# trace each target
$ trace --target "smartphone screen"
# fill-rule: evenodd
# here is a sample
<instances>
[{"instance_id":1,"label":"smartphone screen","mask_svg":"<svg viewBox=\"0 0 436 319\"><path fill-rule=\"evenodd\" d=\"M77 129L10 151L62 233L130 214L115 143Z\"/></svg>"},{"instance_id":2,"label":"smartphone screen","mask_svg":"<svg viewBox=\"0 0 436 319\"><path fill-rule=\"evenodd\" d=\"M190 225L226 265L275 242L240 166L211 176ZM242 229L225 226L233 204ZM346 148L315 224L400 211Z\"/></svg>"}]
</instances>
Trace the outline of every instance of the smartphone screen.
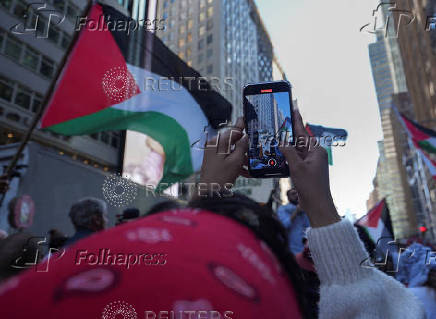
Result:
<instances>
[{"instance_id":1,"label":"smartphone screen","mask_svg":"<svg viewBox=\"0 0 436 319\"><path fill-rule=\"evenodd\" d=\"M286 143L292 143L293 134L292 121L292 108L290 87L289 83L283 81L260 84L255 84L244 88L244 108L247 133L249 136L249 148L248 153L250 174L254 177L282 177L289 176L288 164L279 149L279 145Z\"/></svg>"}]
</instances>

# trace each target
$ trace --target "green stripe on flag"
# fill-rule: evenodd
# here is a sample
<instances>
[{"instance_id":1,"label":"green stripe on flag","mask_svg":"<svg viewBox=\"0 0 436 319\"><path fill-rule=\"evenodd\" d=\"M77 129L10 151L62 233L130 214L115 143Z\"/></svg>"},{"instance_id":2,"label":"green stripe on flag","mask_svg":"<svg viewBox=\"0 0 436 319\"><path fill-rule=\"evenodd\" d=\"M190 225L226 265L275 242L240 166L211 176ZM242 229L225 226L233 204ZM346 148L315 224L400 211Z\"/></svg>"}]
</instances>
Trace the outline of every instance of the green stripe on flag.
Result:
<instances>
[{"instance_id":1,"label":"green stripe on flag","mask_svg":"<svg viewBox=\"0 0 436 319\"><path fill-rule=\"evenodd\" d=\"M429 153L431 153L436 154L436 148L433 144L426 140L420 140L422 141L418 141L418 144L421 148Z\"/></svg>"},{"instance_id":2,"label":"green stripe on flag","mask_svg":"<svg viewBox=\"0 0 436 319\"><path fill-rule=\"evenodd\" d=\"M163 113L151 111L147 112L131 112L110 107L98 112L48 127L47 129L56 133L67 135L83 135L110 130L131 130L143 133L153 138L161 144L165 153L165 160L163 177L160 183L167 183L171 184L181 180L193 174L193 169L191 157L189 138L185 130L174 118L164 115Z\"/></svg>"},{"instance_id":3,"label":"green stripe on flag","mask_svg":"<svg viewBox=\"0 0 436 319\"><path fill-rule=\"evenodd\" d=\"M328 156L328 163L329 165L333 165L332 150L331 146L328 146L324 148L326 149Z\"/></svg>"}]
</instances>

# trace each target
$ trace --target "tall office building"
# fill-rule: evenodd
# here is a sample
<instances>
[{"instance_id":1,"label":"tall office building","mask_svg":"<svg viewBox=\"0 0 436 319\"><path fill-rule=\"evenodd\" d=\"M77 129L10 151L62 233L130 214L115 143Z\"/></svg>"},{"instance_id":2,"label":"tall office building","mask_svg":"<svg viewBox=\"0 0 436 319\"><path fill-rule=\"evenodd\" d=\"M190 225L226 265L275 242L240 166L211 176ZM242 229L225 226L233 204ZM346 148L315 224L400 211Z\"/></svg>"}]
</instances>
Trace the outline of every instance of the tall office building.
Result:
<instances>
[{"instance_id":1,"label":"tall office building","mask_svg":"<svg viewBox=\"0 0 436 319\"><path fill-rule=\"evenodd\" d=\"M377 187L376 192L372 194L372 199L369 204L373 204L376 195L379 199L386 198L391 215L395 236L398 238L406 238L417 233L417 229L416 214L415 207L412 203L412 196L410 186L407 179L404 165L402 164L403 156L406 151L404 147L407 142L404 135L405 133L392 108L393 102L393 94L398 93L406 88L401 62L398 58L398 51L395 51L396 45L394 39L385 37L385 33L379 29L376 34L376 42L369 45L369 53L374 81L381 119L384 138L382 148L379 144L380 156L377 171L375 187ZM394 51L390 52L393 47Z\"/></svg>"},{"instance_id":2,"label":"tall office building","mask_svg":"<svg viewBox=\"0 0 436 319\"><path fill-rule=\"evenodd\" d=\"M83 0L48 0L46 9L39 12L40 2L28 0L7 0L0 3L0 165L8 165L18 145L29 126L52 82L74 34L75 25L77 17L84 15L83 11L89 1ZM120 134L116 132L103 132L85 136L76 136L68 137L36 129L20 162L23 166L20 178L12 178L11 189L7 194L4 203L8 202L13 196L27 194L31 196L35 203L35 218L31 231L37 234L43 234L48 231L47 227L55 227L67 233L72 232L72 227L67 217L67 211L72 202L84 196L94 196L102 198L102 185L108 172L117 170L120 163ZM0 211L0 228L8 230L7 213L7 205L3 204ZM29 29L21 34L10 32L11 28L18 24L20 30ZM54 23L57 16L65 15L65 20L59 24ZM56 16L52 17L52 23L48 26L50 10L55 10ZM115 0L104 1L123 10ZM37 21L37 34L31 30ZM88 70L83 70L85 78ZM28 5L34 3L28 11Z\"/></svg>"},{"instance_id":3,"label":"tall office building","mask_svg":"<svg viewBox=\"0 0 436 319\"><path fill-rule=\"evenodd\" d=\"M435 27L436 23L436 0L417 1L399 0L395 2L400 10L407 10L413 13L415 20L411 24L406 24L407 19L400 20L402 16L398 14L394 16L397 26L399 23L398 37L398 41L404 67L406 82L413 106L416 120L422 125L436 129L436 31Z\"/></svg>"},{"instance_id":4,"label":"tall office building","mask_svg":"<svg viewBox=\"0 0 436 319\"><path fill-rule=\"evenodd\" d=\"M157 31L157 35L163 40L165 44L202 75L209 78L215 77L221 80L217 90L233 104L233 119L242 115L242 89L245 84L252 82L267 81L272 79L272 63L273 55L272 44L253 0L163 0L158 3L157 16L167 20L166 29ZM232 87L226 86L224 81L232 82Z\"/></svg>"}]
</instances>

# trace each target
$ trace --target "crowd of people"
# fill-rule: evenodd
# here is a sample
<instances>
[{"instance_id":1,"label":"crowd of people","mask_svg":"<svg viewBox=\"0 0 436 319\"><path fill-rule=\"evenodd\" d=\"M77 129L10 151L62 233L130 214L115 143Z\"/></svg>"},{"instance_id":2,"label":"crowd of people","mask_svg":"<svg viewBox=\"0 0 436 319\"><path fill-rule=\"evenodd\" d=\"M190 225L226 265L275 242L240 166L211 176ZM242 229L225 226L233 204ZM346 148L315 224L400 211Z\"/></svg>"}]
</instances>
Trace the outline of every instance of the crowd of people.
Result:
<instances>
[{"instance_id":1,"label":"crowd of people","mask_svg":"<svg viewBox=\"0 0 436 319\"><path fill-rule=\"evenodd\" d=\"M0 305L7 318L171 318L406 318L434 318L435 294L430 286L436 277L430 268L425 274L412 267L402 269L398 278L376 268L362 265L372 252L363 242L353 224L339 216L330 193L327 154L321 147L296 147L289 145L280 149L288 162L294 188L288 191L289 204L281 207L275 212L236 192L230 196L202 186L186 206L172 200L160 203L144 214L135 209L129 209L119 216L117 226L107 229L107 207L104 201L94 198L84 198L71 207L69 216L76 231L71 238L54 229L50 231L49 254L37 253L40 248L29 233L19 232L0 239ZM245 168L248 144L243 122L240 118L233 128L218 140L217 148L228 149L228 142L233 145L231 154L223 154L209 147L205 150L200 181L204 185L233 183ZM296 109L293 116L295 136L307 136L300 114ZM427 286L423 293L406 287L415 273L420 274L419 287ZM24 270L30 262L36 262L42 271Z\"/></svg>"}]
</instances>

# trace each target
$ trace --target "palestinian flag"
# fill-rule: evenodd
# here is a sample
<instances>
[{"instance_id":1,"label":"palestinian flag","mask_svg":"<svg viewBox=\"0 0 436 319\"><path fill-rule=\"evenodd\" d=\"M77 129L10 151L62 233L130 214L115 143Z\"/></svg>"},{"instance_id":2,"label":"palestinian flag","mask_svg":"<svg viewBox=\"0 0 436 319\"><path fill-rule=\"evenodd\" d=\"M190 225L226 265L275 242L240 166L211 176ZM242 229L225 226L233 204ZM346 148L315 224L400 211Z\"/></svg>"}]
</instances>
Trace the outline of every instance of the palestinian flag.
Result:
<instances>
[{"instance_id":1,"label":"palestinian flag","mask_svg":"<svg viewBox=\"0 0 436 319\"><path fill-rule=\"evenodd\" d=\"M360 226L368 235L376 247L379 256L385 256L387 249L389 249L388 243L394 239L394 234L391 221L389 210L385 199L383 199L364 216L355 222L355 226L356 225Z\"/></svg>"},{"instance_id":2,"label":"palestinian flag","mask_svg":"<svg viewBox=\"0 0 436 319\"><path fill-rule=\"evenodd\" d=\"M187 177L200 168L203 154L201 147L190 147L204 137L205 128L216 128L231 117L231 104L219 94L211 89L210 84L169 49L153 34L141 27L133 32L126 32L127 26L132 19L123 15L110 6L95 3L90 9L86 26L83 27L60 75L41 122L41 127L63 135L81 135L110 130L134 130L150 136L162 145L165 153L165 162L162 183L173 183Z\"/></svg>"},{"instance_id":3,"label":"palestinian flag","mask_svg":"<svg viewBox=\"0 0 436 319\"><path fill-rule=\"evenodd\" d=\"M337 145L338 142L344 142L347 138L348 134L346 130L342 129L334 128L330 128L318 125L315 125L307 123L306 126L306 130L309 134L311 136L319 138L320 146L324 147L328 154L328 161L329 165L333 165L332 150L331 145Z\"/></svg>"},{"instance_id":4,"label":"palestinian flag","mask_svg":"<svg viewBox=\"0 0 436 319\"><path fill-rule=\"evenodd\" d=\"M408 132L413 141L417 143L419 147L429 153L436 154L436 132L430 129L424 127L413 121L402 114L400 114L402 121L403 121Z\"/></svg>"},{"instance_id":5,"label":"palestinian flag","mask_svg":"<svg viewBox=\"0 0 436 319\"><path fill-rule=\"evenodd\" d=\"M414 144L417 152L418 152L420 156L432 177L432 178L436 180L436 161L429 157L429 155L424 152L416 141L413 141Z\"/></svg>"}]
</instances>

